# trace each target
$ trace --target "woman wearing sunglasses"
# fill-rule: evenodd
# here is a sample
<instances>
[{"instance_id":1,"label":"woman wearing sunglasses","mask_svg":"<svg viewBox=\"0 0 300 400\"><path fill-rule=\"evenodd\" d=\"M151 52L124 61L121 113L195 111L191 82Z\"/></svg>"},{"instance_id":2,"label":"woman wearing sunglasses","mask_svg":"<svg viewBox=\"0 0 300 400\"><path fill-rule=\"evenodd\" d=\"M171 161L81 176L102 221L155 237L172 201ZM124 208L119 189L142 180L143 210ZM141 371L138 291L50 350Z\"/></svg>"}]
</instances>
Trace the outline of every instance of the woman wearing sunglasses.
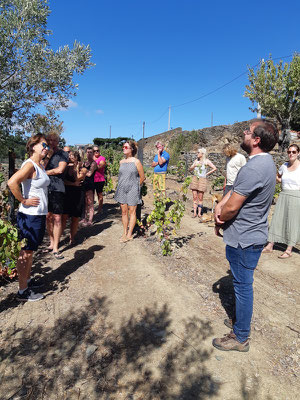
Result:
<instances>
[{"instance_id":1,"label":"woman wearing sunglasses","mask_svg":"<svg viewBox=\"0 0 300 400\"><path fill-rule=\"evenodd\" d=\"M19 289L17 296L17 301L37 301L43 298L42 294L35 293L31 290L39 286L30 279L32 263L33 253L42 242L44 236L46 224L46 217L48 210L48 187L50 180L42 164L42 161L48 153L49 149L46 139L42 134L37 134L29 139L26 146L29 157L22 165L20 169L8 180L8 185L15 198L21 203L19 209L17 216L17 223L21 239L26 238L26 244L21 251L17 263L17 268L19 283ZM19 185L22 184L22 194Z\"/></svg>"},{"instance_id":2,"label":"woman wearing sunglasses","mask_svg":"<svg viewBox=\"0 0 300 400\"><path fill-rule=\"evenodd\" d=\"M118 179L118 184L115 195L115 200L120 203L122 213L123 233L120 239L121 242L126 242L133 239L132 233L136 223L136 212L137 204L141 204L140 188L145 179L144 171L141 163L135 156L137 152L137 146L136 142L130 140L129 142L124 143L123 148L124 159L120 161L120 165ZM128 211L129 213L129 219L128 216Z\"/></svg>"},{"instance_id":3,"label":"woman wearing sunglasses","mask_svg":"<svg viewBox=\"0 0 300 400\"><path fill-rule=\"evenodd\" d=\"M269 232L269 244L264 248L263 253L272 253L274 242L285 243L287 247L284 253L279 256L282 260L292 256L292 249L300 240L300 162L298 158L300 150L298 144L293 144L289 146L287 153L289 160L280 167L277 177L278 182L281 182L282 190L279 196L272 219Z\"/></svg>"}]
</instances>

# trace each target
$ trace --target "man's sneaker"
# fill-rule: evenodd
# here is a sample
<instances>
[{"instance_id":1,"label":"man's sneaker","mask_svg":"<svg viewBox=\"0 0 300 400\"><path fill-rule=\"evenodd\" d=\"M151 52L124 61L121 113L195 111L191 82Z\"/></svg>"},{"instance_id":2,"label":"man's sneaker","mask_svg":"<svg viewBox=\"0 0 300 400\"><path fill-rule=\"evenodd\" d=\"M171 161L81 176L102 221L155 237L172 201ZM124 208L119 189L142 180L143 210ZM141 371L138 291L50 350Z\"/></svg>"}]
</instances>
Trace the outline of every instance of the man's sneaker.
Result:
<instances>
[{"instance_id":1,"label":"man's sneaker","mask_svg":"<svg viewBox=\"0 0 300 400\"><path fill-rule=\"evenodd\" d=\"M233 351L248 352L250 347L249 344L249 339L243 342L242 343L237 340L236 335L232 332L229 333L222 338L214 338L212 342L213 346L220 350L225 351Z\"/></svg>"},{"instance_id":2,"label":"man's sneaker","mask_svg":"<svg viewBox=\"0 0 300 400\"><path fill-rule=\"evenodd\" d=\"M44 298L43 294L35 293L31 290L27 288L23 293L24 294L17 293L16 298L19 301L25 302L28 301L32 302L34 301L38 301Z\"/></svg>"},{"instance_id":3,"label":"man's sneaker","mask_svg":"<svg viewBox=\"0 0 300 400\"><path fill-rule=\"evenodd\" d=\"M31 278L31 280L27 283L28 287L28 289L36 289L41 287L45 285L44 284L41 280L36 280L35 278Z\"/></svg>"}]
</instances>

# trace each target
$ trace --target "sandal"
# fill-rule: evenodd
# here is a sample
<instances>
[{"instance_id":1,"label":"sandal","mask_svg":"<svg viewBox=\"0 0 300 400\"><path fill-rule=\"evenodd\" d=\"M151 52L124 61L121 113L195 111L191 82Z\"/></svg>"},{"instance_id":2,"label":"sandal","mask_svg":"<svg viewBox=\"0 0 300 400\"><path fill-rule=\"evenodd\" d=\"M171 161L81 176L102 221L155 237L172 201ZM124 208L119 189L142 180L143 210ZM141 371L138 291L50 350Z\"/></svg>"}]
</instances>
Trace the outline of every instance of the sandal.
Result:
<instances>
[{"instance_id":1,"label":"sandal","mask_svg":"<svg viewBox=\"0 0 300 400\"><path fill-rule=\"evenodd\" d=\"M64 259L64 256L59 252L53 252L53 256L58 260Z\"/></svg>"},{"instance_id":2,"label":"sandal","mask_svg":"<svg viewBox=\"0 0 300 400\"><path fill-rule=\"evenodd\" d=\"M285 251L284 253L277 257L281 259L286 259L292 256L291 252L287 252Z\"/></svg>"}]
</instances>

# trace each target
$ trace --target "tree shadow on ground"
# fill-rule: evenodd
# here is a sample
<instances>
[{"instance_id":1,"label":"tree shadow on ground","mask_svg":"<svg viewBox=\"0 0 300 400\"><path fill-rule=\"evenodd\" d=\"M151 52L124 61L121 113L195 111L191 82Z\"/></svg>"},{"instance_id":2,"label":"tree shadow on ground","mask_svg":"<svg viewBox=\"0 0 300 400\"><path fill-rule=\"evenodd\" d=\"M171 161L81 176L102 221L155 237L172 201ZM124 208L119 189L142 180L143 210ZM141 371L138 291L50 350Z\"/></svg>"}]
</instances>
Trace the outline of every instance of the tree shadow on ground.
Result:
<instances>
[{"instance_id":1,"label":"tree shadow on ground","mask_svg":"<svg viewBox=\"0 0 300 400\"><path fill-rule=\"evenodd\" d=\"M74 254L74 258L70 260L63 262L58 268L54 269L47 267L41 268L41 264L39 261L39 266L36 272L43 275L44 286L39 289L39 293L45 293L49 294L55 291L61 292L65 290L68 286L71 274L94 258L95 253L103 249L105 246L95 245L86 249L76 250ZM6 298L3 299L0 304L0 313L8 309L23 305L16 300L16 293L9 293Z\"/></svg>"},{"instance_id":2,"label":"tree shadow on ground","mask_svg":"<svg viewBox=\"0 0 300 400\"><path fill-rule=\"evenodd\" d=\"M0 374L2 383L0 390L1 398L16 399L21 394L28 399L107 399L111 400L115 399L172 400L204 399L215 396L219 391L220 383L216 382L206 368L205 363L211 356L211 352L204 349L203 341L213 333L210 324L197 318L186 320L181 338L171 331L170 310L166 304L160 308L156 305L139 311L125 320L117 327L108 322L108 300L104 297L94 297L89 299L88 305L78 310L69 310L50 328L45 326L29 327L7 331L2 339L0 354L1 358Z\"/></svg>"},{"instance_id":3,"label":"tree shadow on ground","mask_svg":"<svg viewBox=\"0 0 300 400\"><path fill-rule=\"evenodd\" d=\"M227 314L230 319L234 319L235 315L235 300L234 289L232 279L232 275L230 270L227 271L228 275L221 278L216 282L213 284L212 289L214 293L218 293L221 303Z\"/></svg>"}]
</instances>

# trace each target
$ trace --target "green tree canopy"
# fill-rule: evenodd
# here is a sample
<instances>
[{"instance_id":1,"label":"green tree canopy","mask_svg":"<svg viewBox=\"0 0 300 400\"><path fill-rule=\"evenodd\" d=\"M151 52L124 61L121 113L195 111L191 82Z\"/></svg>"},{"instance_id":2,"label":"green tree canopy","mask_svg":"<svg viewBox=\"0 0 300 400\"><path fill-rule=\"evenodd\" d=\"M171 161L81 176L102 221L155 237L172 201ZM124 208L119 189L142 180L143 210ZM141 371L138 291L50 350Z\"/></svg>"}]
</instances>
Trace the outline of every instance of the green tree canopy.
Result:
<instances>
[{"instance_id":1,"label":"green tree canopy","mask_svg":"<svg viewBox=\"0 0 300 400\"><path fill-rule=\"evenodd\" d=\"M126 142L127 142L132 139L131 138L125 137L120 137L116 138L110 138L112 139L104 138L94 138L93 143L94 141L94 144L100 147L107 148L111 148L117 150L121 150L122 145Z\"/></svg>"},{"instance_id":2,"label":"green tree canopy","mask_svg":"<svg viewBox=\"0 0 300 400\"><path fill-rule=\"evenodd\" d=\"M254 112L258 112L257 104L259 103L262 115L267 117L276 119L280 124L282 128L289 128L300 124L300 55L296 53L290 63L284 63L281 61L276 65L271 57L268 61L261 61L260 66L256 69L248 67L249 73L248 72L249 83L246 87L244 95L250 99L254 107L249 109Z\"/></svg>"},{"instance_id":3,"label":"green tree canopy","mask_svg":"<svg viewBox=\"0 0 300 400\"><path fill-rule=\"evenodd\" d=\"M47 0L0 0L0 131L3 143L9 135L18 132L30 131L29 125L38 113L45 108L48 118L55 118L55 111L68 107L68 100L76 94L77 85L73 80L74 74L81 74L92 65L90 48L75 41L72 50L66 45L55 51L49 46L48 37L53 33L47 29L47 21L50 11Z\"/></svg>"}]
</instances>

